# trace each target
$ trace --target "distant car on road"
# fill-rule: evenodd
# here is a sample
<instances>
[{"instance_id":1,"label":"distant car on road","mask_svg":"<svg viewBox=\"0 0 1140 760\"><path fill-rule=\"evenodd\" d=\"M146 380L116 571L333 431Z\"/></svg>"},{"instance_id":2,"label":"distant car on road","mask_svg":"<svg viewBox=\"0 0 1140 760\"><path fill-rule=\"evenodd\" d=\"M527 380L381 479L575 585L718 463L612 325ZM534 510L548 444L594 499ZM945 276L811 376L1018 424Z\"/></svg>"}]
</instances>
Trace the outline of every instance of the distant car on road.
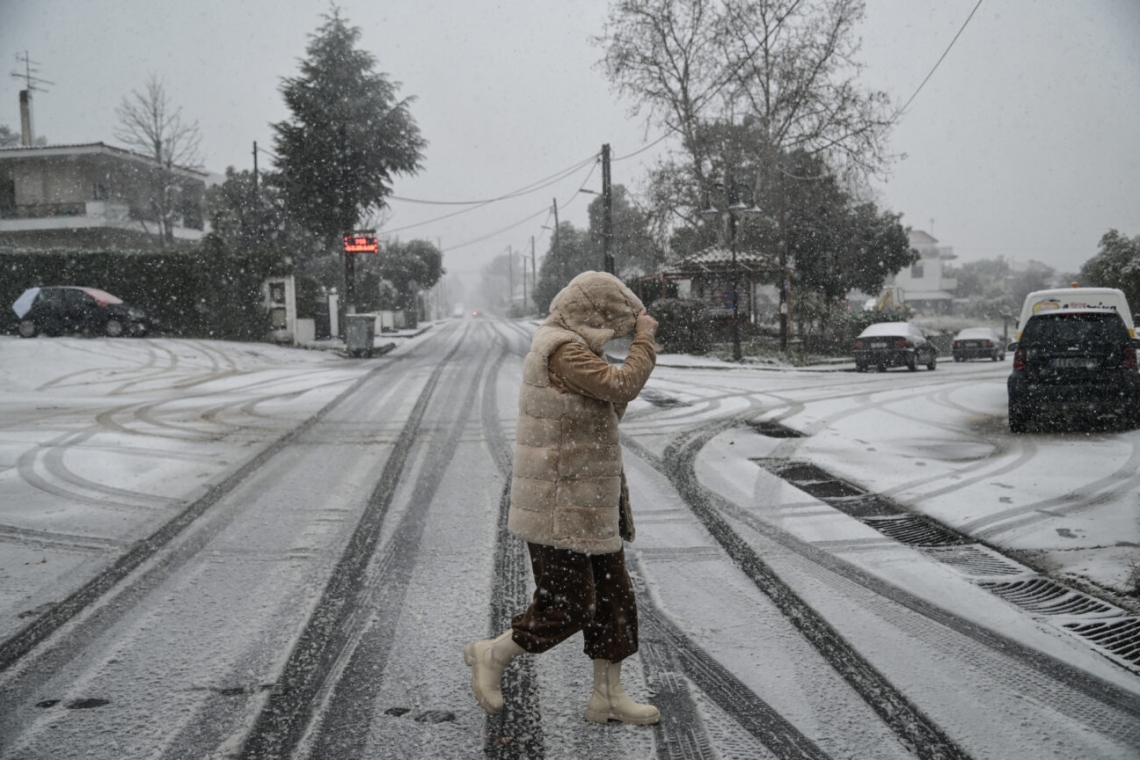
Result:
<instances>
[{"instance_id":1,"label":"distant car on road","mask_svg":"<svg viewBox=\"0 0 1140 760\"><path fill-rule=\"evenodd\" d=\"M938 349L918 327L906 322L892 322L871 324L855 339L854 350L856 370L862 372L873 366L883 371L892 366L905 366L911 371L916 371L918 364L924 364L930 371L936 368Z\"/></svg>"},{"instance_id":2,"label":"distant car on road","mask_svg":"<svg viewBox=\"0 0 1140 760\"><path fill-rule=\"evenodd\" d=\"M12 305L15 331L20 337L31 338L41 333L52 336L75 332L104 334L110 337L133 336L142 337L156 327L157 321L144 309L126 304L119 298L98 288L73 286L49 286L26 289Z\"/></svg>"},{"instance_id":3,"label":"distant car on road","mask_svg":"<svg viewBox=\"0 0 1140 760\"><path fill-rule=\"evenodd\" d=\"M952 344L953 361L962 362L972 359L990 359L994 361L1004 361L1006 349L1005 344L999 334L992 329L984 327L974 327L961 330L954 338Z\"/></svg>"},{"instance_id":4,"label":"distant car on road","mask_svg":"<svg viewBox=\"0 0 1140 760\"><path fill-rule=\"evenodd\" d=\"M1107 418L1131 426L1140 425L1140 371L1137 359L1138 341L1131 335L1121 314L1113 308L1055 308L1034 313L1022 328L1020 340L1010 346L1014 351L1012 372L1007 381L1009 429L1014 433L1024 432L1029 422L1053 422L1075 419L1086 422Z\"/></svg>"}]
</instances>

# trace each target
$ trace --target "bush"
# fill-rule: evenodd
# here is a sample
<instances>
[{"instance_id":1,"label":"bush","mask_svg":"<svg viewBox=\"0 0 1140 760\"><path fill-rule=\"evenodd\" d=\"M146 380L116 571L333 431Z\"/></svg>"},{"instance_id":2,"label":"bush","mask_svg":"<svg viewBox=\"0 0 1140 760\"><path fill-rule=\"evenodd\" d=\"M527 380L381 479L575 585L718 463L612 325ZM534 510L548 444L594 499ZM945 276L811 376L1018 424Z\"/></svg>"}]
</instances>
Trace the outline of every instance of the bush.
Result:
<instances>
[{"instance_id":1,"label":"bush","mask_svg":"<svg viewBox=\"0 0 1140 760\"><path fill-rule=\"evenodd\" d=\"M76 285L98 287L148 311L159 320L160 332L171 336L257 341L264 340L271 326L260 286L266 277L283 272L277 252L234 253L212 240L193 248L154 252L53 250L43 251L0 250L0 308L10 315L9 306L26 288L50 285Z\"/></svg>"},{"instance_id":2,"label":"bush","mask_svg":"<svg viewBox=\"0 0 1140 760\"><path fill-rule=\"evenodd\" d=\"M812 353L845 355L850 354L854 340L864 329L872 324L890 322L908 322L912 314L907 308L879 311L835 312L827 324L823 325L819 333L812 336L805 349Z\"/></svg>"},{"instance_id":3,"label":"bush","mask_svg":"<svg viewBox=\"0 0 1140 760\"><path fill-rule=\"evenodd\" d=\"M663 298L653 302L649 313L660 323L656 334L657 340L667 352L703 354L711 347L711 332L710 325L705 315L703 302L691 299Z\"/></svg>"}]
</instances>

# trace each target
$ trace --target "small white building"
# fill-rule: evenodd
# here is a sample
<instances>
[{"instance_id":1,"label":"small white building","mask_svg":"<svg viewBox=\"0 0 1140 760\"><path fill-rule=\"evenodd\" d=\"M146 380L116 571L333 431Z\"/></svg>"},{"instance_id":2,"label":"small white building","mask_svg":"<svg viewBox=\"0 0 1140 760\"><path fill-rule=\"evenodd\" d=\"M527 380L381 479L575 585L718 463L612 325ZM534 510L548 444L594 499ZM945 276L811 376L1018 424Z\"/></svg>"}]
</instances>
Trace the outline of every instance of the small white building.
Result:
<instances>
[{"instance_id":1,"label":"small white building","mask_svg":"<svg viewBox=\"0 0 1140 760\"><path fill-rule=\"evenodd\" d=\"M893 288L897 299L921 313L930 314L944 314L950 311L957 283L955 278L947 276L945 272L949 262L957 258L951 246L939 246L937 239L922 230L908 230L909 245L919 253L920 259L908 269L901 270L886 287Z\"/></svg>"}]
</instances>

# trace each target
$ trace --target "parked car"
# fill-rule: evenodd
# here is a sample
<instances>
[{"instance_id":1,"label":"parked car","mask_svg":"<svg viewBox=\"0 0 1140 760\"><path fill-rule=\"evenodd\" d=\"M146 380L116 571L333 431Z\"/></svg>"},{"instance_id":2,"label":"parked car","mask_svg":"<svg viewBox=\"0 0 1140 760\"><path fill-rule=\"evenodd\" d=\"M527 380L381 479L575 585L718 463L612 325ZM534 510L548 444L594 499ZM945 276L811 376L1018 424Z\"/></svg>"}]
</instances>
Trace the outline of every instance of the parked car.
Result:
<instances>
[{"instance_id":1,"label":"parked car","mask_svg":"<svg viewBox=\"0 0 1140 760\"><path fill-rule=\"evenodd\" d=\"M1009 347L1014 351L1012 372L1007 382L1009 428L1014 433L1024 432L1029 422L1054 422L1075 418L1087 422L1108 418L1129 425L1140 425L1140 373L1137 361L1138 341L1133 337L1120 313L1114 308L1058 309L1041 310L1029 317L1021 332L1021 339Z\"/></svg>"},{"instance_id":2,"label":"parked car","mask_svg":"<svg viewBox=\"0 0 1140 760\"><path fill-rule=\"evenodd\" d=\"M972 359L990 359L994 361L1005 361L1006 346L1000 335L992 329L984 327L975 327L961 330L954 338L952 344L953 361L962 362Z\"/></svg>"},{"instance_id":3,"label":"parked car","mask_svg":"<svg viewBox=\"0 0 1140 760\"><path fill-rule=\"evenodd\" d=\"M938 349L918 327L906 322L892 322L869 325L855 340L854 349L856 370L862 372L874 365L883 371L892 366L905 366L914 372L919 364L923 364L932 371L936 368Z\"/></svg>"},{"instance_id":4,"label":"parked car","mask_svg":"<svg viewBox=\"0 0 1140 760\"><path fill-rule=\"evenodd\" d=\"M26 289L11 306L15 316L15 330L20 337L29 338L41 333L52 336L75 332L104 334L111 337L130 336L143 336L156 327L157 321L144 309L124 303L120 298L97 288L72 286L51 286Z\"/></svg>"},{"instance_id":5,"label":"parked car","mask_svg":"<svg viewBox=\"0 0 1140 760\"><path fill-rule=\"evenodd\" d=\"M1024 300L1019 318L1015 340L1020 340L1022 332L1030 318L1041 311L1049 311L1057 309L1106 309L1116 311L1123 321L1131 337L1136 337L1133 316L1123 292L1117 288L1074 287L1042 290L1029 293Z\"/></svg>"}]
</instances>

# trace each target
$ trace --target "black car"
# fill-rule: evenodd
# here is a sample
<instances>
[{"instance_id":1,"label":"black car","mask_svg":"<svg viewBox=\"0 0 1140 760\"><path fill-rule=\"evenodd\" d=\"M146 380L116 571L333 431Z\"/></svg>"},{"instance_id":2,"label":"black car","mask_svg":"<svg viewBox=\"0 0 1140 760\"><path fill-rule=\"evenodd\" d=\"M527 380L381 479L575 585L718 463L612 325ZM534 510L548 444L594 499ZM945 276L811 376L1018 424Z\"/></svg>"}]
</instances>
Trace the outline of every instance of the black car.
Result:
<instances>
[{"instance_id":1,"label":"black car","mask_svg":"<svg viewBox=\"0 0 1140 760\"><path fill-rule=\"evenodd\" d=\"M993 361L1004 361L1006 350L1005 344L995 330L984 327L975 327L961 330L954 338L952 344L952 353L954 361L962 362L974 359L989 359Z\"/></svg>"},{"instance_id":2,"label":"black car","mask_svg":"<svg viewBox=\"0 0 1140 760\"><path fill-rule=\"evenodd\" d=\"M931 370L936 369L938 349L918 327L906 322L893 322L870 324L854 341L855 370L863 372L873 365L882 371L892 366L905 366L914 372L921 363Z\"/></svg>"},{"instance_id":3,"label":"black car","mask_svg":"<svg viewBox=\"0 0 1140 760\"><path fill-rule=\"evenodd\" d=\"M1014 352L1012 373L1007 382L1009 402L1008 419L1011 433L1025 432L1028 422L1050 422L1078 419L1087 422L1108 418L1130 425L1140 424L1140 373L1137 361L1137 343L1116 311L1105 309L1067 309L1040 312L1030 317L1021 332L1020 340L1009 347Z\"/></svg>"},{"instance_id":4,"label":"black car","mask_svg":"<svg viewBox=\"0 0 1140 760\"><path fill-rule=\"evenodd\" d=\"M52 336L68 333L98 333L112 337L145 335L156 327L156 321L143 309L126 304L119 298L98 288L69 286L51 286L27 289L11 306L15 316L15 330L20 337L31 338L41 333Z\"/></svg>"}]
</instances>

